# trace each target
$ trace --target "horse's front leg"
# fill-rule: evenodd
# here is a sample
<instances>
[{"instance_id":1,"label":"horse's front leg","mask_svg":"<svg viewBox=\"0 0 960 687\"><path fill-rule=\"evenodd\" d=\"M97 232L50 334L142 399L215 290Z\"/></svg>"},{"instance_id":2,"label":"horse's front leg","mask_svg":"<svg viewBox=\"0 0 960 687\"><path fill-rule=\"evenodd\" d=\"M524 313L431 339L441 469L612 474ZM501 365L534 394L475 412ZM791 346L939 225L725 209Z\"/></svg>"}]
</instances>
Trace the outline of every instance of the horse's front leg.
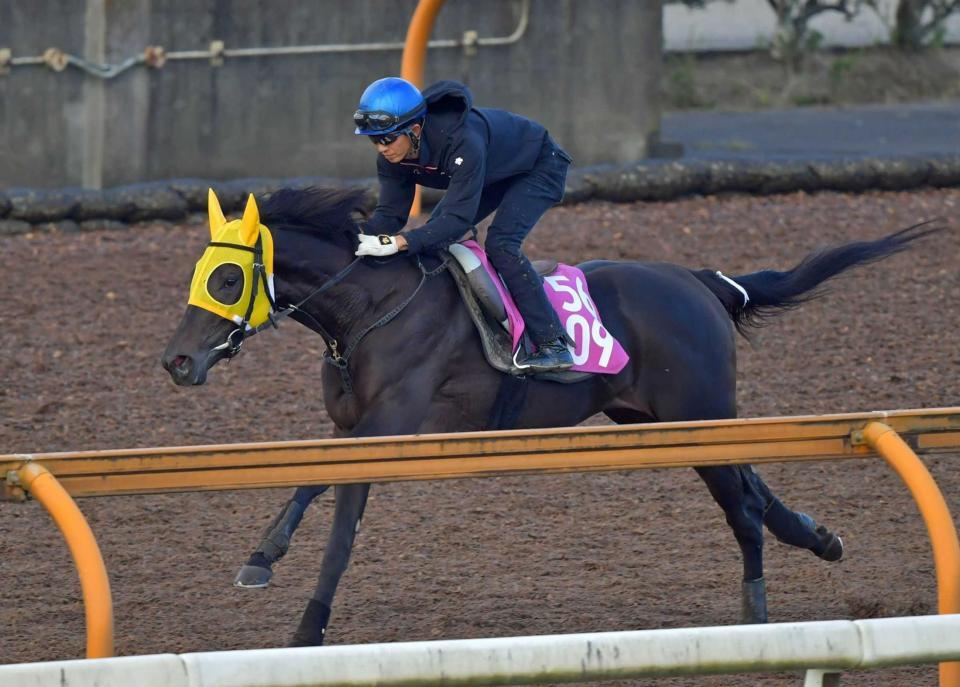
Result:
<instances>
[{"instance_id":1,"label":"horse's front leg","mask_svg":"<svg viewBox=\"0 0 960 687\"><path fill-rule=\"evenodd\" d=\"M333 598L340 579L347 567L356 535L358 531L370 488L370 484L350 484L336 486L336 501L333 525L325 551L317 586L289 646L322 646L330 615Z\"/></svg>"},{"instance_id":2,"label":"horse's front leg","mask_svg":"<svg viewBox=\"0 0 960 687\"><path fill-rule=\"evenodd\" d=\"M428 358L422 366L399 369L393 382L373 374L361 379L368 389L358 384L357 397L363 399L376 398L365 408L361 421L340 435L358 438L409 434L419 431L425 417L429 416L430 402L436 386L428 381L437 378L437 371L429 368L429 364L438 364L441 359ZM304 612L290 645L301 646L321 645L324 640L333 600L338 584L347 567L369 491L370 484L337 485L334 520L324 555L317 586Z\"/></svg>"},{"instance_id":3,"label":"horse's front leg","mask_svg":"<svg viewBox=\"0 0 960 687\"><path fill-rule=\"evenodd\" d=\"M272 566L287 553L293 535L310 503L329 488L325 485L296 488L291 499L285 503L283 508L266 529L260 542L245 564L240 570L235 578L234 585L246 589L267 587L273 575Z\"/></svg>"}]
</instances>

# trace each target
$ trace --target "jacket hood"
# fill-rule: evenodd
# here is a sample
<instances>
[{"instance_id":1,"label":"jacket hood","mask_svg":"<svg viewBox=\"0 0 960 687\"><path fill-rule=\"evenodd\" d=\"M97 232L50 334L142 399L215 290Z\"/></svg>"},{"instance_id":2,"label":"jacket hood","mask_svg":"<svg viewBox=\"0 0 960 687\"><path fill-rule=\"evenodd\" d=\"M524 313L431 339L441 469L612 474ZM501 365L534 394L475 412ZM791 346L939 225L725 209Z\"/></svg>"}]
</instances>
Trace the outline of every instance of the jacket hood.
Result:
<instances>
[{"instance_id":1,"label":"jacket hood","mask_svg":"<svg viewBox=\"0 0 960 687\"><path fill-rule=\"evenodd\" d=\"M445 80L434 83L421 92L427 104L428 112L435 115L450 114L455 114L458 121L462 121L473 105L473 96L467 87L461 83L450 80Z\"/></svg>"}]
</instances>

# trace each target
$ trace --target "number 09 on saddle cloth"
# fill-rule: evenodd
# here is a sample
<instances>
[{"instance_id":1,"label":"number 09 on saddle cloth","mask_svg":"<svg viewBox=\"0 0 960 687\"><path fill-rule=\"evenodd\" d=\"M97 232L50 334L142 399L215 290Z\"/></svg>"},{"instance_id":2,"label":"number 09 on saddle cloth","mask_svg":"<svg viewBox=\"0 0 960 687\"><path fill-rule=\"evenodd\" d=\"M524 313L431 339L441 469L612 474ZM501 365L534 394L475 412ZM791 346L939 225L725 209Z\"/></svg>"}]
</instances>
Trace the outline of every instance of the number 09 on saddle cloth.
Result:
<instances>
[{"instance_id":1,"label":"number 09 on saddle cloth","mask_svg":"<svg viewBox=\"0 0 960 687\"><path fill-rule=\"evenodd\" d=\"M627 365L629 357L621 345L602 324L599 313L590 295L585 275L576 267L560 263L544 277L544 290L574 345L570 349L574 359L572 371L607 374L617 374ZM457 260L470 281L478 298L487 310L494 310L493 315L507 331L512 341L512 349L515 353L521 342L525 325L520 313L502 281L490 263L483 249L476 241L466 240L450 246L449 251ZM479 278L475 271L481 269L489 279ZM487 282L487 288L477 287L477 282ZM493 284L496 293L491 293L489 283Z\"/></svg>"}]
</instances>

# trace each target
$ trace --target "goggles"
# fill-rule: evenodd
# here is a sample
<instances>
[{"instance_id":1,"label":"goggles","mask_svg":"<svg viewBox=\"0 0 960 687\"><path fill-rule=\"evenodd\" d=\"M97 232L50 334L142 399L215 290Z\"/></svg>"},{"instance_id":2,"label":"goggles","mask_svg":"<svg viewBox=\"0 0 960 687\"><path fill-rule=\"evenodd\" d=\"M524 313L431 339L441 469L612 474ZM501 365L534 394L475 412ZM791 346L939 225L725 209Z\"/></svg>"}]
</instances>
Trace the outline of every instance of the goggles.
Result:
<instances>
[{"instance_id":1,"label":"goggles","mask_svg":"<svg viewBox=\"0 0 960 687\"><path fill-rule=\"evenodd\" d=\"M402 124L409 122L422 114L423 106L419 105L418 107L406 113L399 115L382 111L372 111L357 110L353 117L358 133L375 132L388 132Z\"/></svg>"}]
</instances>

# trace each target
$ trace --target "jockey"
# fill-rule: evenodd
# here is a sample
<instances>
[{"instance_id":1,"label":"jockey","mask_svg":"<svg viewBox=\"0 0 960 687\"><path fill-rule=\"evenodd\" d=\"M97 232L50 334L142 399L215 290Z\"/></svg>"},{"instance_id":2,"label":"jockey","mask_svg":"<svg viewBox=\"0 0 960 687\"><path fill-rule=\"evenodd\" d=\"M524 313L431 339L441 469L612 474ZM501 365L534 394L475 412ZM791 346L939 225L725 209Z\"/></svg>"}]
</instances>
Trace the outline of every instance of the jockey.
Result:
<instances>
[{"instance_id":1,"label":"jockey","mask_svg":"<svg viewBox=\"0 0 960 687\"><path fill-rule=\"evenodd\" d=\"M368 136L378 152L379 204L367 223L356 255L386 256L403 250L412 254L444 248L462 238L472 227L496 210L496 215L488 230L485 249L494 268L500 273L524 319L536 351L519 355L517 364L532 371L564 370L573 364L562 324L545 295L540 277L522 251L522 242L544 213L563 198L567 170L572 158L556 144L541 124L504 110L473 107L472 95L465 85L452 81L440 81L421 92L405 79L390 77L373 82L363 93L354 117L356 135ZM416 184L447 190L425 225L400 234L408 219Z\"/></svg>"}]
</instances>

